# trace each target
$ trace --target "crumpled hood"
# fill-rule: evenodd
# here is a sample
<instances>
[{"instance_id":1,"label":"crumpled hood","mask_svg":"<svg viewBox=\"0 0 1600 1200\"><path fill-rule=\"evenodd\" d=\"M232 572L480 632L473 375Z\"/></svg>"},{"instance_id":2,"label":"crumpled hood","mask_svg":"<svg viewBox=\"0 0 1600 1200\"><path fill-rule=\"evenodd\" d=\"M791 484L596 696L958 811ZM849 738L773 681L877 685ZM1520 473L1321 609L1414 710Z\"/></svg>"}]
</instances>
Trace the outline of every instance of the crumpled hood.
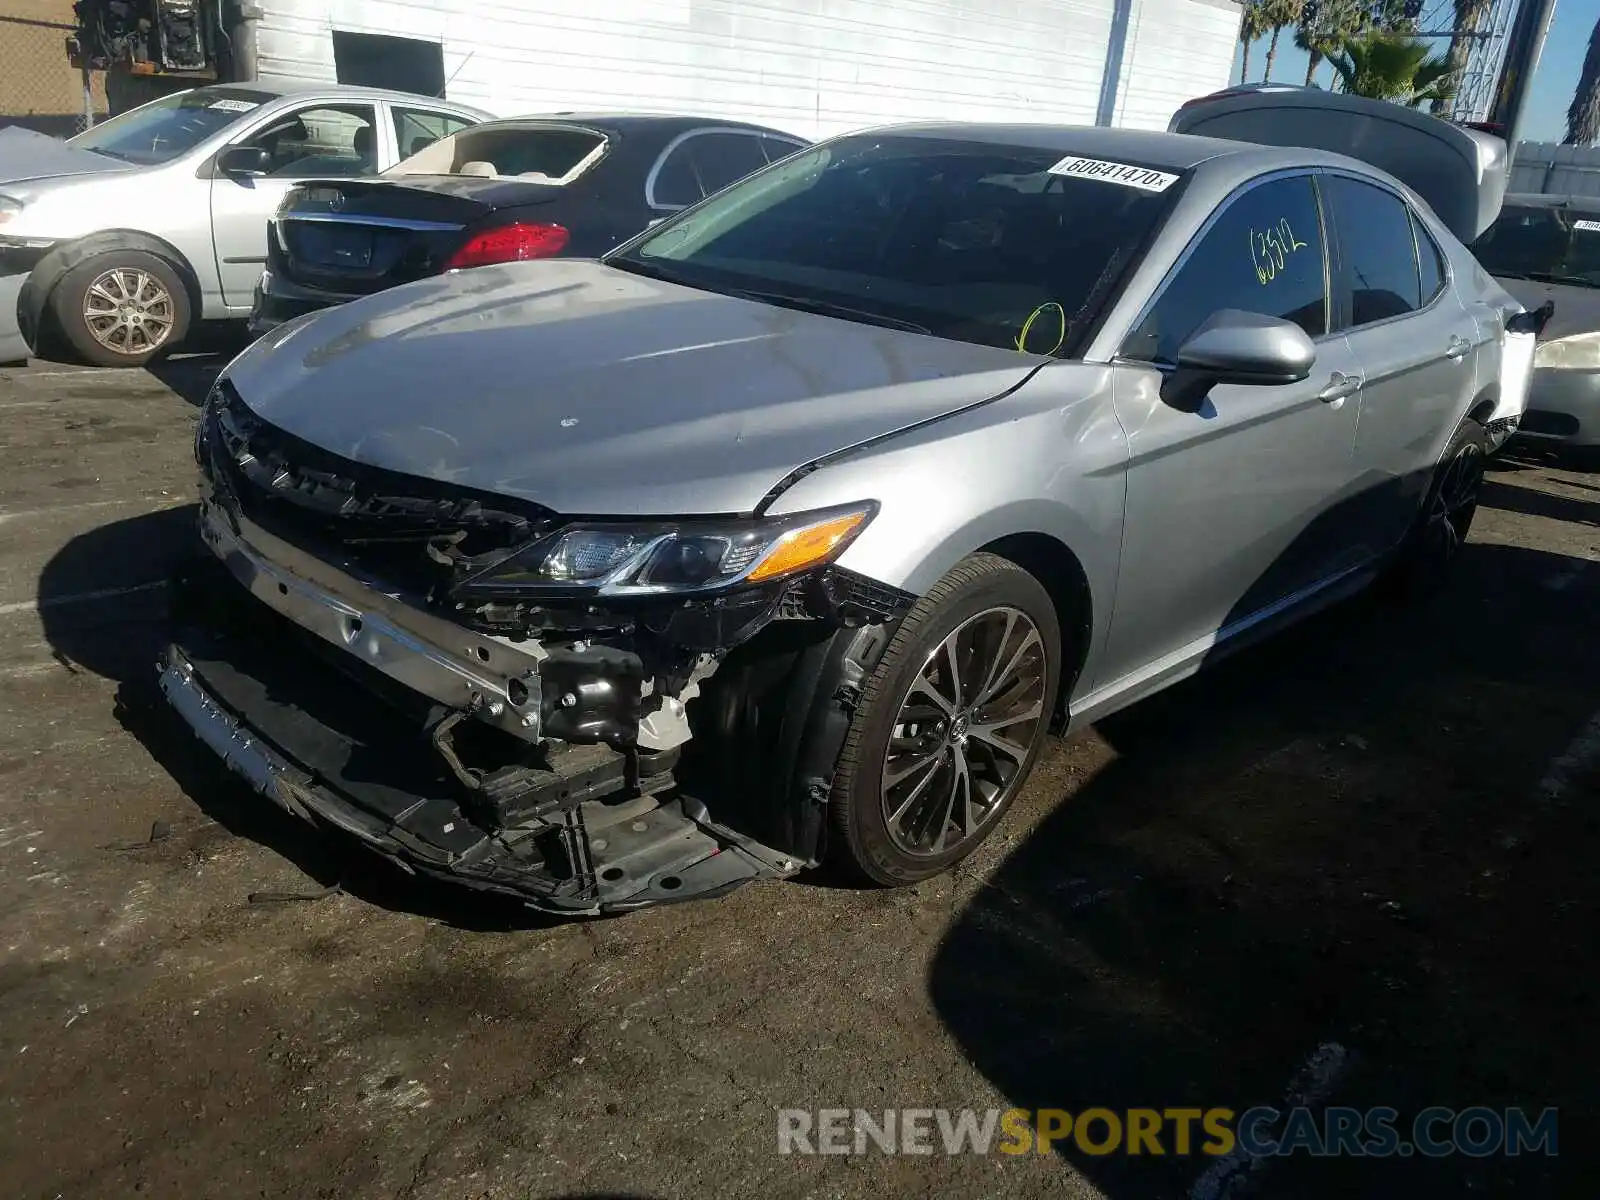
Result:
<instances>
[{"instance_id":1,"label":"crumpled hood","mask_svg":"<svg viewBox=\"0 0 1600 1200\"><path fill-rule=\"evenodd\" d=\"M49 178L132 169L131 165L91 151L77 148L44 134L16 126L0 127L0 191L8 185Z\"/></svg>"},{"instance_id":2,"label":"crumpled hood","mask_svg":"<svg viewBox=\"0 0 1600 1200\"><path fill-rule=\"evenodd\" d=\"M1600 287L1551 283L1496 276L1496 282L1528 310L1539 309L1547 300L1554 301L1554 309L1549 322L1540 336L1540 341L1548 341L1583 332L1600 331Z\"/></svg>"},{"instance_id":3,"label":"crumpled hood","mask_svg":"<svg viewBox=\"0 0 1600 1200\"><path fill-rule=\"evenodd\" d=\"M538 502L565 514L655 515L750 512L786 474L825 455L997 396L1046 359L791 310L657 281L583 259L479 267L406 285L281 325L235 360L226 373L246 405L269 422L334 454L362 463Z\"/></svg>"}]
</instances>

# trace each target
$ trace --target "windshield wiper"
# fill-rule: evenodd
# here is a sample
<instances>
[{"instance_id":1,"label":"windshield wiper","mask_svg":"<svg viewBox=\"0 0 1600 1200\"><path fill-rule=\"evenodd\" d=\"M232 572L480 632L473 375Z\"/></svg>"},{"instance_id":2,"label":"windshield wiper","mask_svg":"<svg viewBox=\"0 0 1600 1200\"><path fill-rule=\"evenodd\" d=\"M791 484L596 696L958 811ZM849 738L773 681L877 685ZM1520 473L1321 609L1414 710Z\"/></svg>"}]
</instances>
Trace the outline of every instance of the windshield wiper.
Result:
<instances>
[{"instance_id":1,"label":"windshield wiper","mask_svg":"<svg viewBox=\"0 0 1600 1200\"><path fill-rule=\"evenodd\" d=\"M817 299L781 293L744 289L728 289L728 294L755 301L826 315L850 319L916 333L929 334L930 328L917 323L874 311Z\"/></svg>"},{"instance_id":2,"label":"windshield wiper","mask_svg":"<svg viewBox=\"0 0 1600 1200\"><path fill-rule=\"evenodd\" d=\"M715 282L691 277L668 269L657 263L631 258L619 258L609 261L608 265L646 276L703 290L769 304L859 321L921 334L931 334L931 329L918 323L874 311L828 301L763 290L723 286Z\"/></svg>"}]
</instances>

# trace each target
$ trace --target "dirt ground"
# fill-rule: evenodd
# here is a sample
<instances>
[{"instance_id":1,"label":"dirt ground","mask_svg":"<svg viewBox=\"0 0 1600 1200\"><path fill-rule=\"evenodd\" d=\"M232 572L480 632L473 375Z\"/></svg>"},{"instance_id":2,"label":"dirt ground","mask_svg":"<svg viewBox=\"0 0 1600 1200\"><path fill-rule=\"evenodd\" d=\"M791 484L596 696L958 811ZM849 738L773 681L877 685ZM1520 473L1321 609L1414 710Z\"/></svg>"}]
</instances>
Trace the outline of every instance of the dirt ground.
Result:
<instances>
[{"instance_id":1,"label":"dirt ground","mask_svg":"<svg viewBox=\"0 0 1600 1200\"><path fill-rule=\"evenodd\" d=\"M753 886L722 899L597 922L543 924L515 907L417 883L305 831L227 778L154 698L153 661L163 631L163 567L190 536L194 410L220 360L194 357L149 372L94 372L47 363L0 372L0 1186L5 1197L418 1197L999 1195L1095 1197L1589 1195L1596 1110L1600 755L1600 476L1533 459L1502 459L1449 596L1420 613L1356 601L1049 751L1007 828L956 874L901 892L864 892L809 881ZM1203 1158L1048 1155L810 1157L777 1153L777 1108L1229 1106L1282 1102L1310 1065L1325 1104L1560 1109L1560 1156L1276 1160L1225 1177Z\"/></svg>"}]
</instances>

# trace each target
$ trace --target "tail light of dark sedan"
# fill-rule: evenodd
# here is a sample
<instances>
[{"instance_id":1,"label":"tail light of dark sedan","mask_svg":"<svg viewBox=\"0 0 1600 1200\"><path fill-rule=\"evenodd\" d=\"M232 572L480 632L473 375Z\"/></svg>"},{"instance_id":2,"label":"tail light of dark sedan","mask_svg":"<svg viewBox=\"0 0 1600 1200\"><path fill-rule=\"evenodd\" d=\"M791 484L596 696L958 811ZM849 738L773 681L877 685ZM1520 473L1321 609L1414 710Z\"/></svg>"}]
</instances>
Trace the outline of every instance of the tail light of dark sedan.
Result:
<instances>
[{"instance_id":1,"label":"tail light of dark sedan","mask_svg":"<svg viewBox=\"0 0 1600 1200\"><path fill-rule=\"evenodd\" d=\"M452 255L445 265L444 270L553 257L564 249L571 237L568 229L558 224L542 223L514 223L495 227L474 235Z\"/></svg>"}]
</instances>

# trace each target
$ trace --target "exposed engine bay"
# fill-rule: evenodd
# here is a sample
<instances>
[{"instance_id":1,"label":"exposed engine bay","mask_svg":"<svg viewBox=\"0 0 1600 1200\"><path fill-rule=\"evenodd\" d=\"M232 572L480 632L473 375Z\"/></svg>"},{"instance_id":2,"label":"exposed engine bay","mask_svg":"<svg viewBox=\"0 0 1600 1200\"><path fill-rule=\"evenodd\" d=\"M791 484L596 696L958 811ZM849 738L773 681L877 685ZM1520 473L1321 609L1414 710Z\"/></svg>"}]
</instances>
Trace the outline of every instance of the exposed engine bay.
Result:
<instances>
[{"instance_id":1,"label":"exposed engine bay","mask_svg":"<svg viewBox=\"0 0 1600 1200\"><path fill-rule=\"evenodd\" d=\"M774 544L768 526L723 521L715 532L601 527L507 499L339 459L262 421L224 380L206 402L197 435L202 539L211 551L175 587L180 633L162 663L162 689L194 729L259 789L299 816L342 827L412 870L433 871L559 912L602 912L715 893L751 879L791 874L817 861L828 779L846 730L852 694L914 598L831 565L757 582L749 567ZM611 570L612 560L645 563L624 582L578 592L545 576ZM702 590L662 590L667 574L714 580ZM715 587L715 571L741 571L739 586ZM715 543L714 566L689 552Z\"/></svg>"}]
</instances>

